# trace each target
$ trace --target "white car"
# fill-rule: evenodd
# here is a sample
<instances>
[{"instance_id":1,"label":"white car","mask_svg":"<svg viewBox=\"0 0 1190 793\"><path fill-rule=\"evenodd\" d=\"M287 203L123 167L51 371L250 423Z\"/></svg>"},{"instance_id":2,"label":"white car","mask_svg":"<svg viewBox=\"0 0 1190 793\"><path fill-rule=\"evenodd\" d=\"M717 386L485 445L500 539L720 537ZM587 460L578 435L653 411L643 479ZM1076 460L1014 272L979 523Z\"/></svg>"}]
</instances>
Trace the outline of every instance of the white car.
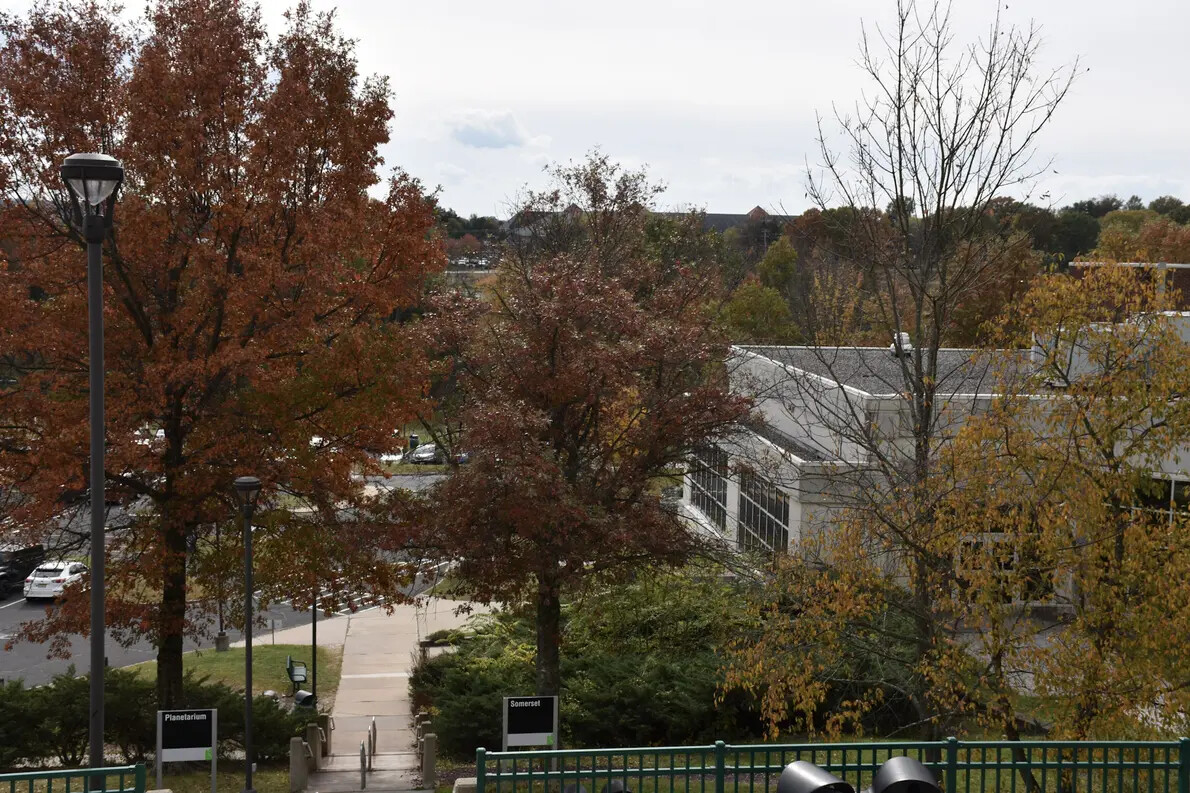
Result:
<instances>
[{"instance_id":1,"label":"white car","mask_svg":"<svg viewBox=\"0 0 1190 793\"><path fill-rule=\"evenodd\" d=\"M87 567L81 563L64 561L47 561L38 566L25 581L23 593L26 600L43 599L54 599L60 597L68 585L83 578L87 571Z\"/></svg>"}]
</instances>

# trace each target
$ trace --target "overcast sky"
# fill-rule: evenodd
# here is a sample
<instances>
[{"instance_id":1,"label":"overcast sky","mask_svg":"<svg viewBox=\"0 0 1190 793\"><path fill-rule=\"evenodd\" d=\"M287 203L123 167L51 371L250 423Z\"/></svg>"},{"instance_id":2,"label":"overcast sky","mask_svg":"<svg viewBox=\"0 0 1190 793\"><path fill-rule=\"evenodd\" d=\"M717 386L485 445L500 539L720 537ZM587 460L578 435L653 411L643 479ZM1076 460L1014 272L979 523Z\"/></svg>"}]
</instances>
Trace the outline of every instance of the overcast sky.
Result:
<instances>
[{"instance_id":1,"label":"overcast sky","mask_svg":"<svg viewBox=\"0 0 1190 793\"><path fill-rule=\"evenodd\" d=\"M853 103L866 85L855 63L860 24L891 23L894 0L460 0L311 0L316 9L338 8L340 28L357 41L361 71L390 76L397 112L385 157L441 191L442 203L462 213L507 215L507 205L523 184L541 185L543 164L580 157L595 145L625 164L644 165L669 187L662 201L670 206L697 206L720 212L744 212L756 205L796 212L806 208L804 164L814 161L814 113ZM1169 192L1190 200L1190 114L1184 53L1190 22L1190 1L1178 0L1008 0L1005 19L1023 26L1034 20L1043 28L1045 65L1057 66L1079 57L1087 68L1041 143L1041 154L1054 157L1055 173L1041 186L1059 205L1104 192L1152 198ZM990 0L954 0L960 35L972 38L984 29L996 9ZM262 0L266 18L275 30L291 0ZM0 0L0 6L25 6L28 0Z\"/></svg>"}]
</instances>

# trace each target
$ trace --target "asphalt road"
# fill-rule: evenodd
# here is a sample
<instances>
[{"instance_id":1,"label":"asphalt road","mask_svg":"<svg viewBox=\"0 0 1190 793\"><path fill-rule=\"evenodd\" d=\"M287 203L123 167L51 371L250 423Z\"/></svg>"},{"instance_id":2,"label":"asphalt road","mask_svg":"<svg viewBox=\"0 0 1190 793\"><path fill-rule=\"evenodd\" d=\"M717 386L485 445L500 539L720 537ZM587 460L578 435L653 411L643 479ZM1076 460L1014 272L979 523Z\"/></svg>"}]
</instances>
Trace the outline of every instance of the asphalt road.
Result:
<instances>
[{"instance_id":1,"label":"asphalt road","mask_svg":"<svg viewBox=\"0 0 1190 793\"><path fill-rule=\"evenodd\" d=\"M70 659L47 659L48 645L19 642L9 651L3 647L19 633L21 624L40 619L51 606L44 602L26 603L19 594L0 601L0 681L23 679L27 685L40 685L49 681L54 675L66 672L72 663L80 674L86 672L89 666L89 639L80 636L70 637ZM147 639L128 647L121 646L108 634L107 657L110 666L119 667L156 659L156 650ZM443 479L440 474L369 477L365 480L367 484L382 490L395 489L422 490ZM311 624L310 610L297 611L283 603L270 609L263 616L265 620L278 620L277 629L290 628ZM416 596L429 587L420 578L405 591L408 596ZM258 629L253 640L267 644L270 631ZM186 650L198 649L200 645L191 639L184 644ZM232 643L242 638L239 632L228 629ZM207 640L202 646L213 646L213 640ZM349 609L343 608L340 613L348 613Z\"/></svg>"},{"instance_id":2,"label":"asphalt road","mask_svg":"<svg viewBox=\"0 0 1190 793\"><path fill-rule=\"evenodd\" d=\"M3 645L19 632L21 623L40 619L49 607L45 602L28 603L19 595L0 602L0 679L7 680L23 679L28 686L47 683L55 675L66 671L73 663L78 673L85 673L89 666L89 639L80 636L71 637L69 659L47 659L48 645L19 642L10 650L4 650ZM107 644L107 658L110 666L125 666L155 659L157 651L147 639L128 647L121 646L109 634ZM267 618L281 619L284 624L278 627L292 627L311 623L310 611L297 612L286 606L269 610ZM254 641L268 643L269 632L258 629ZM197 649L200 645L192 640L186 640L185 650ZM238 631L227 630L233 642L241 638ZM213 641L207 641L204 646L212 646Z\"/></svg>"},{"instance_id":3,"label":"asphalt road","mask_svg":"<svg viewBox=\"0 0 1190 793\"><path fill-rule=\"evenodd\" d=\"M43 602L28 603L19 595L0 602L0 681L23 679L28 687L48 683L54 675L66 672L73 663L78 673L85 673L89 666L89 639L80 636L70 637L70 659L47 659L48 645L20 641L10 650L2 649L10 639L18 634L22 623L40 619L51 606ZM108 635L107 656L109 665L115 667L124 666L156 659L156 648L146 639L125 648ZM287 604L273 606L261 616L267 621L277 620L276 629L297 627L311 624L310 610L297 611ZM425 591L431 582L423 581L420 576L413 585L404 590L407 596L416 596ZM253 642L267 645L270 641L270 630L257 627ZM184 643L187 651L200 648L200 644L188 638ZM240 632L229 628L227 632L232 642L242 639ZM207 640L202 646L213 647L213 640ZM351 613L346 606L338 614ZM375 607L359 606L361 612Z\"/></svg>"}]
</instances>

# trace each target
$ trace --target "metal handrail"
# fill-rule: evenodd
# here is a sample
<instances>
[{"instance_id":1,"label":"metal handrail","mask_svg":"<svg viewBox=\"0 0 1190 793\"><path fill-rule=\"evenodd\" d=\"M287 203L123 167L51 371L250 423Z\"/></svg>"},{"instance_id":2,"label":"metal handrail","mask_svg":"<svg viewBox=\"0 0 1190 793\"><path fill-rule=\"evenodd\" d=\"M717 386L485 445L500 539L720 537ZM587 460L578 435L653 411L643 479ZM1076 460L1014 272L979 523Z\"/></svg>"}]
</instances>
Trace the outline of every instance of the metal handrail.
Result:
<instances>
[{"instance_id":1,"label":"metal handrail","mask_svg":"<svg viewBox=\"0 0 1190 793\"><path fill-rule=\"evenodd\" d=\"M26 790L30 793L42 787L37 782L44 782L46 793L53 793L55 780L62 780L62 790L70 791L72 780L78 780L82 783L76 783L76 790L86 790L92 787L88 781L97 778L102 782L101 789L109 793L144 793L147 786L147 774L144 764L91 769L78 769L0 774L0 791L15 793ZM117 787L107 788L107 777L118 777Z\"/></svg>"},{"instance_id":2,"label":"metal handrail","mask_svg":"<svg viewBox=\"0 0 1190 793\"><path fill-rule=\"evenodd\" d=\"M616 779L632 790L698 788L716 793L768 793L789 762L807 760L861 789L870 784L880 765L891 756L912 756L937 773L946 793L992 793L1021 786L1021 790L1092 790L1104 793L1190 793L1190 737L1172 741L964 741L950 738L940 741L858 742L847 743L714 745L494 752L476 751L477 793L508 793L554 783L585 784L590 791Z\"/></svg>"}]
</instances>

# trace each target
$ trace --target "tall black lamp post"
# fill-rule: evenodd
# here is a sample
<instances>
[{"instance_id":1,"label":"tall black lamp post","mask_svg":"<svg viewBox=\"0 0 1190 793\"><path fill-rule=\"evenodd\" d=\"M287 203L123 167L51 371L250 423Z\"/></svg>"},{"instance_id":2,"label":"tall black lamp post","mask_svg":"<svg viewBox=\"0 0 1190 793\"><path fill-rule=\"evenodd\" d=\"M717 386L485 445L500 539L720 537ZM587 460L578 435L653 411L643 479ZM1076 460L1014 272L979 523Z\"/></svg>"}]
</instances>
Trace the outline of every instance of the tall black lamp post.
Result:
<instances>
[{"instance_id":1,"label":"tall black lamp post","mask_svg":"<svg viewBox=\"0 0 1190 793\"><path fill-rule=\"evenodd\" d=\"M91 552L90 575L91 598L90 621L90 692L89 753L90 767L104 767L105 569L104 529L105 525L104 462L105 448L102 271L102 241L111 230L116 199L124 174L122 164L113 157L96 152L68 156L59 170L69 190L74 224L83 234L87 247L87 263L89 335L90 431L90 546ZM102 785L102 779L96 776L93 780Z\"/></svg>"},{"instance_id":2,"label":"tall black lamp post","mask_svg":"<svg viewBox=\"0 0 1190 793\"><path fill-rule=\"evenodd\" d=\"M245 581L245 622L244 627L245 649L245 781L244 793L254 793L253 782L253 772L254 760L252 740L252 714L253 710L252 693L252 599L254 591L252 561L252 531L251 524L261 487L261 481L255 476L241 476L235 480L234 485L243 520Z\"/></svg>"}]
</instances>

